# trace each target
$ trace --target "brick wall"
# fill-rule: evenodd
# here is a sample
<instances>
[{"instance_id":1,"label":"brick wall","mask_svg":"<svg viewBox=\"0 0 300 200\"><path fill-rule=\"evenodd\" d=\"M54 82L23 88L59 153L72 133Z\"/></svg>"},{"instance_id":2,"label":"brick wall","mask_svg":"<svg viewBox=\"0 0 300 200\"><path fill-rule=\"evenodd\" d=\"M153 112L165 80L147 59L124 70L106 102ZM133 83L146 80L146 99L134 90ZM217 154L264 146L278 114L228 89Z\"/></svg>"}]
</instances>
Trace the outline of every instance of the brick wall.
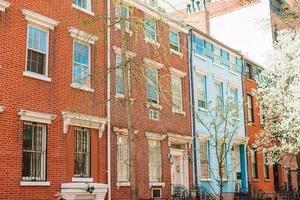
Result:
<instances>
[{"instance_id":1,"label":"brick wall","mask_svg":"<svg viewBox=\"0 0 300 200\"><path fill-rule=\"evenodd\" d=\"M0 155L1 159L0 166L0 199L54 199L53 195L60 191L60 184L71 180L69 174L73 173L73 169L68 168L69 148L68 144L72 126L67 134L63 133L63 126L62 111L70 111L105 117L106 115L105 106L102 102L106 96L105 91L106 85L104 81L99 84L99 79L92 80L92 86L95 90L94 94L71 88L72 74L73 39L68 31L68 27L74 27L100 37L92 49L92 73L96 71L103 75L106 65L105 57L106 47L104 40L106 32L97 32L96 30L104 27L105 21L98 20L91 27L82 23L80 19L91 19L90 15L72 8L72 0L64 1L59 0L45 1L30 1L8 0L11 4L5 13L0 12L0 72L1 76L0 83L0 105L6 107L5 111L0 114ZM46 187L19 186L22 178L22 158L23 124L16 112L20 109L25 109L33 111L55 114L57 118L48 126L47 159L47 177L51 185ZM25 69L27 37L27 23L21 9L26 9L58 21L58 25L54 30L50 30L49 45L49 77L53 80L49 82L29 78L22 75ZM102 138L94 137L93 144L95 153L92 153L93 176L96 181L106 183L106 130ZM105 15L105 4L94 1L92 11L100 15ZM98 130L93 130L95 136Z\"/></svg>"},{"instance_id":2,"label":"brick wall","mask_svg":"<svg viewBox=\"0 0 300 200\"><path fill-rule=\"evenodd\" d=\"M136 135L137 159L137 174L138 194L139 198L150 198L148 152L148 140L145 136L145 132L151 132L163 134L170 132L186 136L191 136L190 117L188 67L187 37L184 33L180 33L180 46L182 57L170 53L169 42L169 27L160 20L158 20L158 32L157 37L160 44L160 48L154 48L150 43L146 44L144 40L144 30L142 22L144 18L144 13L140 10L134 9L132 15L133 20L130 28L133 33L132 36L128 36L128 49L132 52L137 54L132 60L133 69L138 71L131 72L131 90L132 94L134 111L133 124L134 128L138 131ZM146 81L143 74L143 58L148 58L165 65L159 72L160 96L160 104L162 107L160 114L160 120L156 121L149 119L148 113L148 109L146 105L147 99ZM171 94L171 74L169 70L170 67L176 68L188 74L182 79L183 107L184 115L172 113ZM130 191L130 187L116 187L117 177L117 147L116 143L117 139L116 134L112 133L111 143L112 155L112 199L129 199ZM167 136L162 142L162 180L165 184L163 191L163 198L171 198L171 177L170 160L168 156L170 149ZM126 128L125 107L121 99L116 99L112 101L112 126L122 128ZM120 31L112 29L112 46L120 47L121 43L120 38ZM112 85L111 96L115 97L115 74L112 72ZM113 67L115 61L115 53L112 49L111 54L111 62ZM191 161L189 161L189 180L192 181Z\"/></svg>"}]
</instances>

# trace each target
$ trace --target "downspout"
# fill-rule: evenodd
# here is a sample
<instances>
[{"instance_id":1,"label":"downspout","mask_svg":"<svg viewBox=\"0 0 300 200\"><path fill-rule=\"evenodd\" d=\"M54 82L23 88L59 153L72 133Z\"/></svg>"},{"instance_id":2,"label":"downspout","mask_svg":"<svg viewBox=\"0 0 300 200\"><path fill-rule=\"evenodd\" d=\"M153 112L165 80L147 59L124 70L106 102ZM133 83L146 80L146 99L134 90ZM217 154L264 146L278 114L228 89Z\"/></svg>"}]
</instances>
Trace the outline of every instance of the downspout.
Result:
<instances>
[{"instance_id":1,"label":"downspout","mask_svg":"<svg viewBox=\"0 0 300 200\"><path fill-rule=\"evenodd\" d=\"M108 193L108 200L111 200L111 137L111 106L110 102L111 82L110 73L111 63L110 58L111 50L111 46L110 25L110 15L111 15L110 11L111 7L111 3L110 0L107 0L107 6L106 10L107 22L106 20L107 26L107 33L106 31L107 37L107 73L108 71L107 76L107 173Z\"/></svg>"},{"instance_id":2,"label":"downspout","mask_svg":"<svg viewBox=\"0 0 300 200\"><path fill-rule=\"evenodd\" d=\"M199 189L198 185L198 181L197 154L197 144L196 139L197 141L196 129L195 125L194 106L194 92L193 73L193 53L192 55L193 49L193 42L192 38L193 34L193 29L191 25L189 31L189 36L188 36L190 40L189 51L189 66L190 84L190 91L191 107L190 105L191 113L191 119L192 117L191 123L192 127L193 145L193 151L194 169L194 178L195 186L197 190Z\"/></svg>"},{"instance_id":3,"label":"downspout","mask_svg":"<svg viewBox=\"0 0 300 200\"><path fill-rule=\"evenodd\" d=\"M245 104L246 106L245 99L245 95L244 78L244 72L245 60L243 54L241 57L242 61L241 78L242 90L243 100L243 104L244 120L244 124L245 136L248 136L248 134L246 126L247 126L246 115ZM249 171L248 166L249 168L248 157L247 146L245 146L245 151L246 165L247 171L246 169L247 179L245 185L247 189L248 192L249 187L248 182L249 184Z\"/></svg>"}]
</instances>

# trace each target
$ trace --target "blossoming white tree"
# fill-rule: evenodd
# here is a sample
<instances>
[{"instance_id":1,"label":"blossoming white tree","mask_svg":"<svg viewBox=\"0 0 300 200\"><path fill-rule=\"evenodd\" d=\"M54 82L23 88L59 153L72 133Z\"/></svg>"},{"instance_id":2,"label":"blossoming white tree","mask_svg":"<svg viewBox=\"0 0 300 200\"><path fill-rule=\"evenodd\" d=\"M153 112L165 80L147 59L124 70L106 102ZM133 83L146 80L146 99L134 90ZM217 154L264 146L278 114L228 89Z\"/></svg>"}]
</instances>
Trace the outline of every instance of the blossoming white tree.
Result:
<instances>
[{"instance_id":1,"label":"blossoming white tree","mask_svg":"<svg viewBox=\"0 0 300 200\"><path fill-rule=\"evenodd\" d=\"M268 67L258 76L257 87L255 93L261 109L261 117L263 121L264 127L257 139L257 147L266 149L269 153L269 163L278 162L286 155L299 155L300 149L300 30L295 30L291 31L285 30L279 32L277 41L274 45L274 50L270 53ZM297 156L298 167L300 164L300 156Z\"/></svg>"}]
</instances>

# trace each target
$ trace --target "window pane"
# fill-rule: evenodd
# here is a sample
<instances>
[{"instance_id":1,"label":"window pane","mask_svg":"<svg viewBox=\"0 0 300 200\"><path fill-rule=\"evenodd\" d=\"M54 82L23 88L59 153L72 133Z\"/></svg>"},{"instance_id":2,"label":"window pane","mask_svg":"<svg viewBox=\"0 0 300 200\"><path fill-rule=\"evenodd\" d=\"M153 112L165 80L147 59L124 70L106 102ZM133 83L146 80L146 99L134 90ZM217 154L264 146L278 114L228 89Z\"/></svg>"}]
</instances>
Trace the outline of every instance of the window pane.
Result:
<instances>
[{"instance_id":1,"label":"window pane","mask_svg":"<svg viewBox=\"0 0 300 200\"><path fill-rule=\"evenodd\" d=\"M74 83L85 86L90 87L90 76L89 57L89 46L76 42L74 42L74 54L73 73L73 83Z\"/></svg>"},{"instance_id":2,"label":"window pane","mask_svg":"<svg viewBox=\"0 0 300 200\"><path fill-rule=\"evenodd\" d=\"M154 68L149 67L146 69L147 83L147 91L148 101L155 103L158 103L158 70Z\"/></svg>"},{"instance_id":3,"label":"window pane","mask_svg":"<svg viewBox=\"0 0 300 200\"><path fill-rule=\"evenodd\" d=\"M161 143L160 141L152 140L148 140L149 154L149 174L150 182L157 182L161 181L161 172L162 168L161 163Z\"/></svg>"},{"instance_id":4,"label":"window pane","mask_svg":"<svg viewBox=\"0 0 300 200\"><path fill-rule=\"evenodd\" d=\"M206 104L207 99L206 88L206 76L200 76L199 92L198 96L199 94L198 104L199 108L203 108L206 109L207 107L207 102Z\"/></svg>"},{"instance_id":5,"label":"window pane","mask_svg":"<svg viewBox=\"0 0 300 200\"><path fill-rule=\"evenodd\" d=\"M201 176L202 179L206 179L209 178L209 164L208 145L208 141L206 140L202 141L200 141L200 156Z\"/></svg>"},{"instance_id":6,"label":"window pane","mask_svg":"<svg viewBox=\"0 0 300 200\"><path fill-rule=\"evenodd\" d=\"M31 26L29 26L28 35L28 46L29 48L40 52L46 54L47 52L47 47L48 41L47 36L48 38L47 32Z\"/></svg>"},{"instance_id":7,"label":"window pane","mask_svg":"<svg viewBox=\"0 0 300 200\"><path fill-rule=\"evenodd\" d=\"M74 176L77 177L90 177L90 129L79 127L75 127L75 142L74 147L75 145L74 166Z\"/></svg>"},{"instance_id":8,"label":"window pane","mask_svg":"<svg viewBox=\"0 0 300 200\"><path fill-rule=\"evenodd\" d=\"M216 94L217 92L216 97L216 111L219 112L223 111L224 110L224 106L223 91L223 83L217 82L216 82Z\"/></svg>"},{"instance_id":9,"label":"window pane","mask_svg":"<svg viewBox=\"0 0 300 200\"><path fill-rule=\"evenodd\" d=\"M145 24L145 31L146 37L152 40L156 40L156 21L148 19L145 19L144 26Z\"/></svg>"},{"instance_id":10,"label":"window pane","mask_svg":"<svg viewBox=\"0 0 300 200\"><path fill-rule=\"evenodd\" d=\"M178 32L171 31L169 32L170 48L176 51L179 51L179 36Z\"/></svg>"},{"instance_id":11,"label":"window pane","mask_svg":"<svg viewBox=\"0 0 300 200\"><path fill-rule=\"evenodd\" d=\"M182 86L181 79L180 77L172 76L172 97L173 107L173 111L182 111Z\"/></svg>"},{"instance_id":12,"label":"window pane","mask_svg":"<svg viewBox=\"0 0 300 200\"><path fill-rule=\"evenodd\" d=\"M91 5L89 4L91 4L91 0L73 0L73 3L78 6L82 8L90 10Z\"/></svg>"},{"instance_id":13,"label":"window pane","mask_svg":"<svg viewBox=\"0 0 300 200\"><path fill-rule=\"evenodd\" d=\"M45 175L46 165L46 126L42 124L28 122L24 122L23 141L23 149L22 168L22 172L23 180L28 181L45 181L46 179Z\"/></svg>"},{"instance_id":14,"label":"window pane","mask_svg":"<svg viewBox=\"0 0 300 200\"><path fill-rule=\"evenodd\" d=\"M79 43L75 42L74 45L74 62L79 63L84 65L88 65L89 57L89 47L90 46Z\"/></svg>"},{"instance_id":15,"label":"window pane","mask_svg":"<svg viewBox=\"0 0 300 200\"><path fill-rule=\"evenodd\" d=\"M123 135L118 135L117 140L117 165L118 181L129 181L129 156L128 141L128 137Z\"/></svg>"}]
</instances>

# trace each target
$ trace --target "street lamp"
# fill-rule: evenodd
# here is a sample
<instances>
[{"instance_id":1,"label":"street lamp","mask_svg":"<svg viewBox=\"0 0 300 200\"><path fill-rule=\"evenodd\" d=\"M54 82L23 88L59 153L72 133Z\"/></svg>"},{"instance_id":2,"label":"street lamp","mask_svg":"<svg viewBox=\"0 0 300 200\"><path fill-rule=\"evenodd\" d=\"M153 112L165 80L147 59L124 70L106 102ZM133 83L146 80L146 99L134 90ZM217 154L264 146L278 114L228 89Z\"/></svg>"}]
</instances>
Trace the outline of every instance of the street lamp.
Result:
<instances>
[{"instance_id":1,"label":"street lamp","mask_svg":"<svg viewBox=\"0 0 300 200\"><path fill-rule=\"evenodd\" d=\"M202 10L201 9L201 0L190 0L190 3L187 4L187 11L190 13L198 11ZM202 0L203 2L204 9L206 9L206 0Z\"/></svg>"}]
</instances>

